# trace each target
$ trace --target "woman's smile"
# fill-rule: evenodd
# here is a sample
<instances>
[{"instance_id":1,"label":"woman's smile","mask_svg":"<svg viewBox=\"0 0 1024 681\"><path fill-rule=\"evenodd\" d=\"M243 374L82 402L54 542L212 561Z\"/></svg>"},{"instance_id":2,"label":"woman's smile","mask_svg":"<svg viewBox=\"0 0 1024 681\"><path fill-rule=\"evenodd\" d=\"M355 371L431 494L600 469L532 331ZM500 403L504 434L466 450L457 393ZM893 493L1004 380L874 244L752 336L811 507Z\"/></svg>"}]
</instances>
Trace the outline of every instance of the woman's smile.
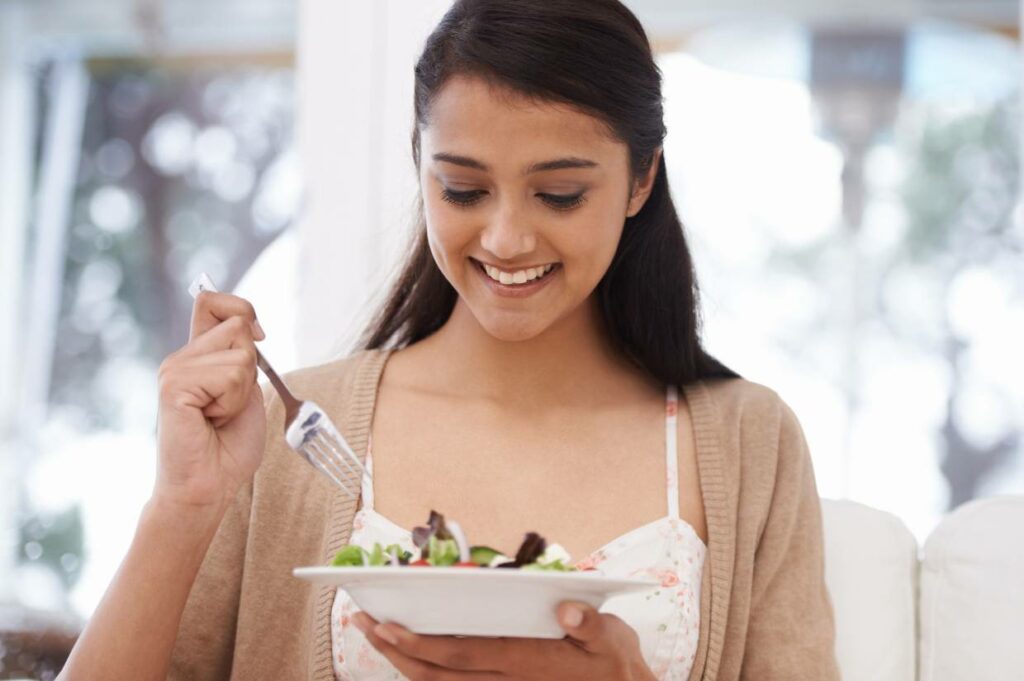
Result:
<instances>
[{"instance_id":1,"label":"woman's smile","mask_svg":"<svg viewBox=\"0 0 1024 681\"><path fill-rule=\"evenodd\" d=\"M526 297L534 294L546 287L558 274L561 269L560 263L550 263L533 267L514 270L506 270L470 258L473 267L479 274L485 285L493 292L499 296L516 298Z\"/></svg>"}]
</instances>

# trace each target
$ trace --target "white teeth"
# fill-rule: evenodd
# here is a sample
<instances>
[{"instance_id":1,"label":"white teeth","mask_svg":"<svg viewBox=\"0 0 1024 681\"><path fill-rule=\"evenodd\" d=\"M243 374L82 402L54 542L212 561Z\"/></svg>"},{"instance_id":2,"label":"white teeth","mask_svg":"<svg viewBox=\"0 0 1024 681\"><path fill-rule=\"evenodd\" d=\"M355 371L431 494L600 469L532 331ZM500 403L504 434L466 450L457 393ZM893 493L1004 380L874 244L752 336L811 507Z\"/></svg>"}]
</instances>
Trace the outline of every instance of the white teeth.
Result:
<instances>
[{"instance_id":1,"label":"white teeth","mask_svg":"<svg viewBox=\"0 0 1024 681\"><path fill-rule=\"evenodd\" d=\"M554 267L553 263L540 268L532 268L511 273L505 272L489 265L483 264L483 267L489 277L505 285L522 284L539 278L550 272Z\"/></svg>"}]
</instances>

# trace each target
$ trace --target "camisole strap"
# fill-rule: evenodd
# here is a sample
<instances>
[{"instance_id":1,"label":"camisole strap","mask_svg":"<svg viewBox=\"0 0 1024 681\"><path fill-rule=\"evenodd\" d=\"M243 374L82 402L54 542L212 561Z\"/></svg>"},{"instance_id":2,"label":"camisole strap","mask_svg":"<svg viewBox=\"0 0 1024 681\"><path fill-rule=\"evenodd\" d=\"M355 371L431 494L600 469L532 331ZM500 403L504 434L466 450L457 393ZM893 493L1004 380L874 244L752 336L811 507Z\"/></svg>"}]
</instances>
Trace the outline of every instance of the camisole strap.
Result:
<instances>
[{"instance_id":1,"label":"camisole strap","mask_svg":"<svg viewBox=\"0 0 1024 681\"><path fill-rule=\"evenodd\" d=\"M666 406L666 468L667 474L666 478L668 505L668 514L670 518L678 518L680 513L679 504L679 492L677 440L678 391L676 385L669 385L667 389Z\"/></svg>"},{"instance_id":2,"label":"camisole strap","mask_svg":"<svg viewBox=\"0 0 1024 681\"><path fill-rule=\"evenodd\" d=\"M369 476L364 475L361 479L362 501L362 509L372 511L374 504L374 497L372 480L373 472L372 449L372 435L368 436L367 452L364 464Z\"/></svg>"}]
</instances>

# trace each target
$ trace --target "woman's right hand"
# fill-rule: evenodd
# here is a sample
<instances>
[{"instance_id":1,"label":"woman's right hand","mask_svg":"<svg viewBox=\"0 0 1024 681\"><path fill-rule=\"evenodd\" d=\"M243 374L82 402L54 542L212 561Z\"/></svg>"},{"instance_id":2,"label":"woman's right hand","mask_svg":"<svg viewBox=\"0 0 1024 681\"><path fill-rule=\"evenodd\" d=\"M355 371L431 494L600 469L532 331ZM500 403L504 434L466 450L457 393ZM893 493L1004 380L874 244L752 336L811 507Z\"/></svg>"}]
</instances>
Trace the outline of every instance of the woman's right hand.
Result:
<instances>
[{"instance_id":1,"label":"woman's right hand","mask_svg":"<svg viewBox=\"0 0 1024 681\"><path fill-rule=\"evenodd\" d=\"M125 559L77 642L59 679L166 679L183 612L198 573L227 508L243 485L252 478L264 454L266 422L261 391L256 381L256 351L253 339L264 339L249 302L228 294L205 292L198 295L193 310L189 343L162 362L159 374L158 467L153 496L141 514L136 533Z\"/></svg>"},{"instance_id":2,"label":"woman's right hand","mask_svg":"<svg viewBox=\"0 0 1024 681\"><path fill-rule=\"evenodd\" d=\"M189 343L166 358L159 370L158 468L153 500L174 505L221 511L231 502L240 487L252 478L262 458L265 441L266 422L261 391L257 383L255 340L262 340L265 336L256 319L252 305L242 298L228 294L205 291L199 294L194 302Z\"/></svg>"}]
</instances>

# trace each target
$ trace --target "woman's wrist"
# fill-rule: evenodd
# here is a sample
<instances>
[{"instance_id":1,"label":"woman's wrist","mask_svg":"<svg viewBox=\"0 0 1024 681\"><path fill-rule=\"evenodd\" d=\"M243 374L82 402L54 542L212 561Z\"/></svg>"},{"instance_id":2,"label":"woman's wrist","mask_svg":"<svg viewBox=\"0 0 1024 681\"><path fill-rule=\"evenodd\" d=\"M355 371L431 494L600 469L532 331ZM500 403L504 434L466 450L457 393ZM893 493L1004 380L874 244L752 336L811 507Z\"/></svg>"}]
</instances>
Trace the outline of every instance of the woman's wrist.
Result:
<instances>
[{"instance_id":1,"label":"woman's wrist","mask_svg":"<svg viewBox=\"0 0 1024 681\"><path fill-rule=\"evenodd\" d=\"M228 502L212 504L199 504L185 503L171 497L155 493L143 508L137 529L137 534L157 534L183 549L193 547L204 554L213 538L228 507Z\"/></svg>"}]
</instances>

